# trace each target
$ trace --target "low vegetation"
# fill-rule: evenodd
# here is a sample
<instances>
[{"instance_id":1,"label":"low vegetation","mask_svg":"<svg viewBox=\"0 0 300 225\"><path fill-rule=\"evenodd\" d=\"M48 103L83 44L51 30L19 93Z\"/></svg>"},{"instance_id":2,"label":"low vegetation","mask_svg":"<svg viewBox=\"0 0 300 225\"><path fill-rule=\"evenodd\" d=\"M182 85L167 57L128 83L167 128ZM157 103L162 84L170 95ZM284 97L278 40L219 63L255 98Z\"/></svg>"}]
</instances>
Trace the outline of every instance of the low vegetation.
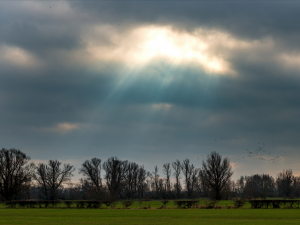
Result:
<instances>
[{"instance_id":1,"label":"low vegetation","mask_svg":"<svg viewBox=\"0 0 300 225\"><path fill-rule=\"evenodd\" d=\"M277 208L291 209L300 208L300 200L271 199L250 200L240 199L236 199L231 201L200 200L179 200L171 201L167 200L157 201L137 201L127 200L118 202L116 201L104 201L88 200L76 201L64 200L66 201L58 200L31 200L9 201L4 204L1 208L10 208L14 209L18 208L22 209L27 208L66 208L89 209L162 209L166 208L171 209L215 209L248 208L258 209L263 208L268 208L279 209Z\"/></svg>"}]
</instances>

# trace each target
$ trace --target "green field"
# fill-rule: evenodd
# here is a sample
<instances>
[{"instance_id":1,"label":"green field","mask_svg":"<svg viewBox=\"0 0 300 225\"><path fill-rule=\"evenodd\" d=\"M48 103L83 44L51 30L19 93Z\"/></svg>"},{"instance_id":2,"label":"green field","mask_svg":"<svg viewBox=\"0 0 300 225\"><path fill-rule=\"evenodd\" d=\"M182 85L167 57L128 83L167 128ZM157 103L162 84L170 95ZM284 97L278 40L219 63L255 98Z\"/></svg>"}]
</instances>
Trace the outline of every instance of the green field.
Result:
<instances>
[{"instance_id":1,"label":"green field","mask_svg":"<svg viewBox=\"0 0 300 225\"><path fill-rule=\"evenodd\" d=\"M156 209L124 209L120 210L88 209L0 209L0 225L13 224L41 224L45 225L52 224L173 224L171 225L180 224L263 224L300 224L300 213L299 209L166 209L162 210Z\"/></svg>"},{"instance_id":2,"label":"green field","mask_svg":"<svg viewBox=\"0 0 300 225\"><path fill-rule=\"evenodd\" d=\"M216 204L223 207L223 209L177 209L172 200L167 204L165 209L159 209L162 205L162 201L146 201L141 204L135 201L129 209L123 209L121 202L117 202L116 209L106 208L102 205L102 209L77 209L74 204L72 209L67 209L63 203L56 206L59 208L25 208L9 209L5 204L0 204L0 225L9 224L87 224L173 224L171 225L180 224L256 224L300 224L300 209L251 209L249 202L242 209L226 209L230 206L233 206L233 201L221 201ZM204 205L204 200L200 200L200 205ZM144 207L148 209L140 209Z\"/></svg>"}]
</instances>

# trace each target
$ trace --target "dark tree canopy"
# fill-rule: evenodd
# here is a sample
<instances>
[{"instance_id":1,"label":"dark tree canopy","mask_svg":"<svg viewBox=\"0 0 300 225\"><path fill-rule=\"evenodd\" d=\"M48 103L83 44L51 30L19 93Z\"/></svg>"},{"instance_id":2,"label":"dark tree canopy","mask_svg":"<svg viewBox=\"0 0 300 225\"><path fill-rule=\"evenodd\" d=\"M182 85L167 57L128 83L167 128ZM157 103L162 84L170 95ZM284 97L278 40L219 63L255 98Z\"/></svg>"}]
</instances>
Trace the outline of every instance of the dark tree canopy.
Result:
<instances>
[{"instance_id":1,"label":"dark tree canopy","mask_svg":"<svg viewBox=\"0 0 300 225\"><path fill-rule=\"evenodd\" d=\"M228 158L224 158L222 161L222 156L216 152L211 152L207 157L206 161L203 161L202 166L202 168L199 173L201 181L202 182L203 182L205 186L209 187L213 195L212 197L216 199L216 200L220 200L224 191L228 185L233 174L231 170L230 162Z\"/></svg>"},{"instance_id":2,"label":"dark tree canopy","mask_svg":"<svg viewBox=\"0 0 300 225\"><path fill-rule=\"evenodd\" d=\"M276 179L267 174L257 174L249 176L242 176L236 181L230 181L233 174L228 157L223 158L216 152L211 152L202 163L202 168L196 168L188 158L182 161L177 160L171 163L166 163L162 165L162 170L163 176L159 176L159 166L155 166L153 172L149 172L142 166L134 162L130 162L126 160L121 160L116 157L111 157L102 163L102 159L94 158L84 161L79 169L79 174L83 175L79 182L71 183L71 178L75 169L71 164L63 164L57 160L50 160L46 163L41 163L36 166L33 163L29 164L30 158L24 153L16 149L8 149L2 148L0 151L0 201L20 200L29 199L43 199L52 200L56 199L69 200L98 200L110 203L118 199L139 199L140 206L144 200L153 199L164 199L197 198L208 197L218 200L236 197L245 198L260 198L275 197L296 198L300 198L300 176L294 175L291 169L278 173ZM175 178L171 183L171 175ZM101 169L105 170L103 175Z\"/></svg>"},{"instance_id":3,"label":"dark tree canopy","mask_svg":"<svg viewBox=\"0 0 300 225\"><path fill-rule=\"evenodd\" d=\"M84 185L88 192L92 194L95 198L99 199L103 198L102 194L103 194L102 180L101 175L101 159L97 158L92 158L91 160L87 160L83 163L81 168L79 168L79 173L83 174L84 178L83 183L84 181Z\"/></svg>"},{"instance_id":4,"label":"dark tree canopy","mask_svg":"<svg viewBox=\"0 0 300 225\"><path fill-rule=\"evenodd\" d=\"M181 186L180 181L181 165L180 161L177 159L176 161L172 163L172 166L174 170L173 176L174 174L176 181L174 185L174 187L176 191L176 197L179 198L180 198Z\"/></svg>"},{"instance_id":5,"label":"dark tree canopy","mask_svg":"<svg viewBox=\"0 0 300 225\"><path fill-rule=\"evenodd\" d=\"M259 198L273 197L275 194L275 189L276 189L275 185L275 181L273 177L267 174L261 174L263 175L256 174L255 175L242 177L238 180L238 186L243 197L252 198L256 198L261 197Z\"/></svg>"},{"instance_id":6,"label":"dark tree canopy","mask_svg":"<svg viewBox=\"0 0 300 225\"><path fill-rule=\"evenodd\" d=\"M103 163L103 168L106 173L105 175L106 183L108 189L110 194L110 197L114 199L118 197L118 195L125 185L125 180L127 175L128 169L128 161L124 161L120 160L116 157L112 157Z\"/></svg>"},{"instance_id":7,"label":"dark tree canopy","mask_svg":"<svg viewBox=\"0 0 300 225\"><path fill-rule=\"evenodd\" d=\"M166 187L168 196L172 195L171 194L171 185L170 180L171 172L171 168L170 163L165 163L163 166L163 173L165 174L166 178Z\"/></svg>"},{"instance_id":8,"label":"dark tree canopy","mask_svg":"<svg viewBox=\"0 0 300 225\"><path fill-rule=\"evenodd\" d=\"M132 198L133 195L136 194L138 185L138 179L139 165L133 162L129 162L127 166L127 170L128 172L126 178L127 182L126 182L124 190L125 194L128 198Z\"/></svg>"},{"instance_id":9,"label":"dark tree canopy","mask_svg":"<svg viewBox=\"0 0 300 225\"><path fill-rule=\"evenodd\" d=\"M192 198L194 189L195 189L197 182L197 175L198 171L193 164L190 164L190 160L189 159L185 159L182 163L181 165L181 169L184 175L185 182L186 186L186 190L188 195L188 198Z\"/></svg>"},{"instance_id":10,"label":"dark tree canopy","mask_svg":"<svg viewBox=\"0 0 300 225\"><path fill-rule=\"evenodd\" d=\"M290 169L288 170L284 170L281 172L277 174L277 183L278 191L282 196L287 197L291 197L293 189L292 185L294 180L294 176L292 170Z\"/></svg>"},{"instance_id":11,"label":"dark tree canopy","mask_svg":"<svg viewBox=\"0 0 300 225\"><path fill-rule=\"evenodd\" d=\"M70 180L73 175L74 174L72 174L75 169L72 165L68 164L64 164L63 168L61 168L61 164L62 163L57 160L49 160L48 164L41 163L36 167L36 171L34 175L34 179L37 181L40 188L44 194L46 198L47 199L54 200L56 197L56 191L62 184L63 183Z\"/></svg>"},{"instance_id":12,"label":"dark tree canopy","mask_svg":"<svg viewBox=\"0 0 300 225\"><path fill-rule=\"evenodd\" d=\"M11 148L13 149L8 149L2 148L0 151L0 193L4 201L12 200L13 196L21 192L25 185L31 181L34 165L32 164L29 165L28 162L31 159L26 154L17 149Z\"/></svg>"}]
</instances>

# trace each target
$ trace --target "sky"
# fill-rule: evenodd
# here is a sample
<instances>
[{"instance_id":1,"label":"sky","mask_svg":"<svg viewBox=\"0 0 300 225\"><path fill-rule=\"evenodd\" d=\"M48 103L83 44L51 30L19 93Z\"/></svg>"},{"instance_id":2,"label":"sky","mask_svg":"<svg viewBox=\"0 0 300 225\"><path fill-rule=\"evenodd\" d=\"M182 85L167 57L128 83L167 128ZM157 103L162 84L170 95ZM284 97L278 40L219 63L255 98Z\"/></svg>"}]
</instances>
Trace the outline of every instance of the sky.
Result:
<instances>
[{"instance_id":1,"label":"sky","mask_svg":"<svg viewBox=\"0 0 300 225\"><path fill-rule=\"evenodd\" d=\"M55 159L74 165L77 170L85 160L95 157L105 160L112 156L139 163L152 172L156 164L162 177L162 165L187 158L198 168L208 153L215 151L231 160L234 173L233 178L238 180L239 176L268 173L275 177L277 173L285 169L292 169L295 175L300 175L300 99L300 25L299 20L300 2L296 1L143 1L37 1L0 1L0 147L21 149L36 163ZM74 179L81 177L76 169Z\"/></svg>"}]
</instances>

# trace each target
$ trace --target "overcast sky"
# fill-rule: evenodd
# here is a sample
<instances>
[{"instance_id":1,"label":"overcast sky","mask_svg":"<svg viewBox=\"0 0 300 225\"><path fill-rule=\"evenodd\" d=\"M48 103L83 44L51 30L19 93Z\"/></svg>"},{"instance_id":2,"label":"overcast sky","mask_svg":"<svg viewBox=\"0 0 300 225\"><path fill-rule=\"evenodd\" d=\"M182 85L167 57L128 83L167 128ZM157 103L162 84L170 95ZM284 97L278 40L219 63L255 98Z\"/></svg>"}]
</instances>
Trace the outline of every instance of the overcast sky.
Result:
<instances>
[{"instance_id":1,"label":"overcast sky","mask_svg":"<svg viewBox=\"0 0 300 225\"><path fill-rule=\"evenodd\" d=\"M0 147L21 149L36 162L45 162L50 159L58 159L74 165L78 169L83 161L96 157L106 160L110 155L137 162L151 171L157 164L163 177L162 164L189 158L196 167L200 167L202 158L212 151L216 151L225 157L229 157L233 166L235 180L242 175L269 173L274 176L283 169L292 169L295 174L300 175L300 41L300 2L294 1L100 1L0 1Z\"/></svg>"}]
</instances>

